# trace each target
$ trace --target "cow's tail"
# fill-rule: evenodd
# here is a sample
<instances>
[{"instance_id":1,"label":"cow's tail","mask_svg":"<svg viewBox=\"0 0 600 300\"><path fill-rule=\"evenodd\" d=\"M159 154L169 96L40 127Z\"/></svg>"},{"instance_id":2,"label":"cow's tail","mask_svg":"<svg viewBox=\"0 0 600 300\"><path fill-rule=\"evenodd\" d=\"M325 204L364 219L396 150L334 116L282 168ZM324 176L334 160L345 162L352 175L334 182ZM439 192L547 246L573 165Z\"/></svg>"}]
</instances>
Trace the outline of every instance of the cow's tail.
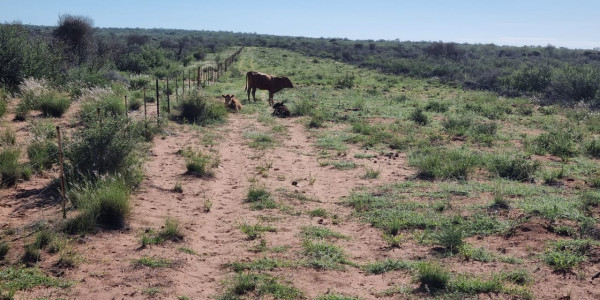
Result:
<instances>
[{"instance_id":1,"label":"cow's tail","mask_svg":"<svg viewBox=\"0 0 600 300\"><path fill-rule=\"evenodd\" d=\"M247 89L248 83L248 72L246 75L246 83L244 91L248 90Z\"/></svg>"}]
</instances>

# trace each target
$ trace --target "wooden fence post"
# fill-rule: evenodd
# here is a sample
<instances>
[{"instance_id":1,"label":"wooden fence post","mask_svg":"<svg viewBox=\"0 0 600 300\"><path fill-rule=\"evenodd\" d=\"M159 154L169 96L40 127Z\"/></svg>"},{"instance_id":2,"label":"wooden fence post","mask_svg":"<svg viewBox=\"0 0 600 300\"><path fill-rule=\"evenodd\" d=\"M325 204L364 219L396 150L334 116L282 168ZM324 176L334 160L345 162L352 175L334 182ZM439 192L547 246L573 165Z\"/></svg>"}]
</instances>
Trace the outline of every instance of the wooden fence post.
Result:
<instances>
[{"instance_id":1,"label":"wooden fence post","mask_svg":"<svg viewBox=\"0 0 600 300\"><path fill-rule=\"evenodd\" d=\"M60 126L56 126L58 142L59 157L60 173L60 183L62 203L62 207L63 219L66 219L66 195L65 186L64 167L64 163L63 152L61 134L60 130Z\"/></svg>"},{"instance_id":2,"label":"wooden fence post","mask_svg":"<svg viewBox=\"0 0 600 300\"><path fill-rule=\"evenodd\" d=\"M101 108L99 107L97 107L97 115L99 123L100 124L102 124L101 112Z\"/></svg>"},{"instance_id":3,"label":"wooden fence post","mask_svg":"<svg viewBox=\"0 0 600 300\"><path fill-rule=\"evenodd\" d=\"M182 79L182 96L185 95L185 72L183 72Z\"/></svg>"},{"instance_id":4,"label":"wooden fence post","mask_svg":"<svg viewBox=\"0 0 600 300\"><path fill-rule=\"evenodd\" d=\"M160 112L159 97L159 85L158 78L156 78L156 95L157 113L157 123L159 123Z\"/></svg>"},{"instance_id":5,"label":"wooden fence post","mask_svg":"<svg viewBox=\"0 0 600 300\"><path fill-rule=\"evenodd\" d=\"M178 98L178 79L176 75L175 80L175 95L176 97L175 99L177 102Z\"/></svg>"},{"instance_id":6,"label":"wooden fence post","mask_svg":"<svg viewBox=\"0 0 600 300\"><path fill-rule=\"evenodd\" d=\"M200 67L198 67L197 70L197 89L201 88L200 87Z\"/></svg>"},{"instance_id":7,"label":"wooden fence post","mask_svg":"<svg viewBox=\"0 0 600 300\"><path fill-rule=\"evenodd\" d=\"M125 112L125 116L128 117L128 106L127 99L127 95L124 96Z\"/></svg>"},{"instance_id":8,"label":"wooden fence post","mask_svg":"<svg viewBox=\"0 0 600 300\"><path fill-rule=\"evenodd\" d=\"M191 93L191 72L192 71L188 70L188 93Z\"/></svg>"},{"instance_id":9,"label":"wooden fence post","mask_svg":"<svg viewBox=\"0 0 600 300\"><path fill-rule=\"evenodd\" d=\"M170 114L170 96L169 83L169 79L167 76L166 80L167 102L167 113Z\"/></svg>"},{"instance_id":10,"label":"wooden fence post","mask_svg":"<svg viewBox=\"0 0 600 300\"><path fill-rule=\"evenodd\" d=\"M147 114L146 93L146 87L144 87L143 90L143 95L144 111L144 120L147 120Z\"/></svg>"}]
</instances>

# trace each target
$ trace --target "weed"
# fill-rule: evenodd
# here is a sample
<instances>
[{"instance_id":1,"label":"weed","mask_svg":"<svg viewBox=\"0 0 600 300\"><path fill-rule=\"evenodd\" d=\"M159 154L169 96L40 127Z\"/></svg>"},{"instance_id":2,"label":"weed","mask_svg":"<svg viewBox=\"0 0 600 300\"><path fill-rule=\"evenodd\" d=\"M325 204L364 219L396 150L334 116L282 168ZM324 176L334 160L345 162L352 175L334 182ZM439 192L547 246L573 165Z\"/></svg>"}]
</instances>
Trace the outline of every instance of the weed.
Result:
<instances>
[{"instance_id":1,"label":"weed","mask_svg":"<svg viewBox=\"0 0 600 300\"><path fill-rule=\"evenodd\" d=\"M193 255L199 255L199 253L192 249L185 247L180 247L177 249L185 253Z\"/></svg>"},{"instance_id":2,"label":"weed","mask_svg":"<svg viewBox=\"0 0 600 300\"><path fill-rule=\"evenodd\" d=\"M279 283L277 278L267 274L241 273L236 273L236 275L226 283L228 287L226 292L222 295L216 297L216 299L222 300L233 299L241 299L245 295L250 294L254 297L262 298L287 299L297 299L303 296L302 295L301 291L294 287L285 284Z\"/></svg>"},{"instance_id":3,"label":"weed","mask_svg":"<svg viewBox=\"0 0 600 300\"><path fill-rule=\"evenodd\" d=\"M30 164L37 170L41 170L50 169L52 165L58 162L58 146L53 142L49 140L43 141L34 141L28 146L27 153L30 160Z\"/></svg>"},{"instance_id":4,"label":"weed","mask_svg":"<svg viewBox=\"0 0 600 300\"><path fill-rule=\"evenodd\" d=\"M341 264L352 264L347 258L346 255L342 249L334 245L327 243L314 243L306 238L303 242L303 247L304 249L302 253L306 258L306 265L316 269L334 269L336 270L343 269Z\"/></svg>"},{"instance_id":5,"label":"weed","mask_svg":"<svg viewBox=\"0 0 600 300\"><path fill-rule=\"evenodd\" d=\"M179 193L183 193L183 189L182 184L180 181L176 181L176 182L173 188L173 191Z\"/></svg>"},{"instance_id":6,"label":"weed","mask_svg":"<svg viewBox=\"0 0 600 300\"><path fill-rule=\"evenodd\" d=\"M16 142L16 133L12 130L9 128L5 128L0 134L0 146L14 146Z\"/></svg>"},{"instance_id":7,"label":"weed","mask_svg":"<svg viewBox=\"0 0 600 300\"><path fill-rule=\"evenodd\" d=\"M6 256L10 248L10 246L8 242L0 242L0 262L2 259L3 261Z\"/></svg>"},{"instance_id":8,"label":"weed","mask_svg":"<svg viewBox=\"0 0 600 300\"><path fill-rule=\"evenodd\" d=\"M308 215L312 218L314 217L327 218L328 214L326 210L322 208L319 208L312 210L308 212Z\"/></svg>"},{"instance_id":9,"label":"weed","mask_svg":"<svg viewBox=\"0 0 600 300\"><path fill-rule=\"evenodd\" d=\"M183 240L184 236L179 227L179 222L175 219L167 218L163 227L158 233L154 234L150 231L142 236L142 247L149 245L161 244L167 241L179 242Z\"/></svg>"},{"instance_id":10,"label":"weed","mask_svg":"<svg viewBox=\"0 0 600 300\"><path fill-rule=\"evenodd\" d=\"M316 298L313 300L360 300L360 298L351 296L347 296L340 294L325 294L327 295L323 295Z\"/></svg>"},{"instance_id":11,"label":"weed","mask_svg":"<svg viewBox=\"0 0 600 300\"><path fill-rule=\"evenodd\" d=\"M383 239L387 242L390 247L398 247L402 244L403 240L403 235L401 234L397 235L389 234L383 234Z\"/></svg>"},{"instance_id":12,"label":"weed","mask_svg":"<svg viewBox=\"0 0 600 300\"><path fill-rule=\"evenodd\" d=\"M458 247L458 253L466 260L472 260L484 262L490 262L495 260L494 254L483 247L475 248L468 244L464 244Z\"/></svg>"},{"instance_id":13,"label":"weed","mask_svg":"<svg viewBox=\"0 0 600 300\"><path fill-rule=\"evenodd\" d=\"M409 156L409 164L417 168L419 177L429 179L450 179L450 178L462 180L467 179L468 175L480 161L480 157L468 151L461 149L446 150L444 149L426 148L412 152Z\"/></svg>"},{"instance_id":14,"label":"weed","mask_svg":"<svg viewBox=\"0 0 600 300\"><path fill-rule=\"evenodd\" d=\"M7 266L7 267L0 269L0 291L0 296L4 296L3 292L8 290L9 294L14 294L15 291L28 290L40 286L64 288L70 287L72 283L51 277L48 276L42 273L41 269L37 268L25 268L17 266Z\"/></svg>"},{"instance_id":15,"label":"weed","mask_svg":"<svg viewBox=\"0 0 600 300\"><path fill-rule=\"evenodd\" d=\"M218 166L219 161L211 155L202 153L198 151L194 151L189 148L182 151L186 161L186 166L188 173L193 174L200 177L210 177L214 176L214 171L211 169Z\"/></svg>"},{"instance_id":16,"label":"weed","mask_svg":"<svg viewBox=\"0 0 600 300\"><path fill-rule=\"evenodd\" d=\"M329 228L318 226L301 226L301 235L306 239L330 239L332 238L348 240L351 239L347 236L331 230Z\"/></svg>"},{"instance_id":17,"label":"weed","mask_svg":"<svg viewBox=\"0 0 600 300\"><path fill-rule=\"evenodd\" d=\"M253 270L268 271L272 270L276 268L289 267L293 265L290 261L268 258L267 256L262 258L248 262L237 262L227 263L226 266L230 268L236 272L240 272L246 270Z\"/></svg>"},{"instance_id":18,"label":"weed","mask_svg":"<svg viewBox=\"0 0 600 300\"><path fill-rule=\"evenodd\" d=\"M426 125L429 123L429 119L427 115L425 114L421 108L417 108L409 115L409 119L422 126Z\"/></svg>"},{"instance_id":19,"label":"weed","mask_svg":"<svg viewBox=\"0 0 600 300\"><path fill-rule=\"evenodd\" d=\"M503 292L503 286L499 276L492 276L492 279L487 280L480 278L467 275L460 275L448 282L448 287L451 291L459 293L474 295L484 293L498 293Z\"/></svg>"},{"instance_id":20,"label":"weed","mask_svg":"<svg viewBox=\"0 0 600 300\"><path fill-rule=\"evenodd\" d=\"M401 270L410 270L414 268L416 264L413 262L408 262L399 260L385 259L386 260L370 263L361 268L368 274L381 274L392 271Z\"/></svg>"},{"instance_id":21,"label":"weed","mask_svg":"<svg viewBox=\"0 0 600 300\"><path fill-rule=\"evenodd\" d=\"M249 189L247 195L245 202L250 202L253 209L259 210L272 208L276 208L278 206L272 198L270 193L265 186L257 184L252 184Z\"/></svg>"},{"instance_id":22,"label":"weed","mask_svg":"<svg viewBox=\"0 0 600 300\"><path fill-rule=\"evenodd\" d=\"M439 264L432 262L424 262L417 266L418 274L417 272L416 280L420 283L422 287L429 290L433 292L444 289L447 287L450 276L450 272L441 267Z\"/></svg>"},{"instance_id":23,"label":"weed","mask_svg":"<svg viewBox=\"0 0 600 300\"><path fill-rule=\"evenodd\" d=\"M182 119L190 123L201 125L205 125L222 122L227 114L226 108L222 104L210 100L206 95L199 93L192 93L185 96L178 103L176 107L179 111L181 119Z\"/></svg>"},{"instance_id":24,"label":"weed","mask_svg":"<svg viewBox=\"0 0 600 300\"><path fill-rule=\"evenodd\" d=\"M435 237L437 241L437 243L444 247L451 252L457 252L464 243L463 239L464 237L464 228L460 226L456 225L447 225L442 228L440 232L437 233Z\"/></svg>"},{"instance_id":25,"label":"weed","mask_svg":"<svg viewBox=\"0 0 600 300\"><path fill-rule=\"evenodd\" d=\"M152 268L162 268L169 267L174 263L170 260L162 258L144 256L138 259L132 260L132 264L136 266L144 266Z\"/></svg>"},{"instance_id":26,"label":"weed","mask_svg":"<svg viewBox=\"0 0 600 300\"><path fill-rule=\"evenodd\" d=\"M518 181L528 181L532 179L534 174L540 166L539 162L535 161L531 161L521 156L513 156L502 154L491 159L488 165L489 170L495 173L500 177Z\"/></svg>"},{"instance_id":27,"label":"weed","mask_svg":"<svg viewBox=\"0 0 600 300\"><path fill-rule=\"evenodd\" d=\"M163 292L161 288L159 287L150 287L142 290L142 294L148 295L150 297L154 297L160 293L162 293Z\"/></svg>"},{"instance_id":28,"label":"weed","mask_svg":"<svg viewBox=\"0 0 600 300\"><path fill-rule=\"evenodd\" d=\"M1 179L0 186L13 186L21 176L21 172L22 168L18 161L21 152L17 149L9 148L5 148L0 151L0 175Z\"/></svg>"},{"instance_id":29,"label":"weed","mask_svg":"<svg viewBox=\"0 0 600 300\"><path fill-rule=\"evenodd\" d=\"M257 149L262 150L276 146L278 143L276 139L271 135L267 133L249 132L248 132L243 135L248 139L250 139L249 146Z\"/></svg>"},{"instance_id":30,"label":"weed","mask_svg":"<svg viewBox=\"0 0 600 300\"><path fill-rule=\"evenodd\" d=\"M361 176L362 179L375 179L379 177L381 171L379 170L372 169L368 167L364 175Z\"/></svg>"},{"instance_id":31,"label":"weed","mask_svg":"<svg viewBox=\"0 0 600 300\"><path fill-rule=\"evenodd\" d=\"M533 278L526 269L516 269L511 271L506 272L502 272L500 276L502 279L521 286L527 285L533 282Z\"/></svg>"},{"instance_id":32,"label":"weed","mask_svg":"<svg viewBox=\"0 0 600 300\"><path fill-rule=\"evenodd\" d=\"M542 256L542 260L556 271L563 272L568 272L586 259L586 255L589 251L592 244L591 240L559 240L551 243Z\"/></svg>"},{"instance_id":33,"label":"weed","mask_svg":"<svg viewBox=\"0 0 600 300\"><path fill-rule=\"evenodd\" d=\"M40 99L37 100L37 106L42 112L44 116L61 117L67 110L71 103L70 99L55 92L48 92L41 95Z\"/></svg>"},{"instance_id":34,"label":"weed","mask_svg":"<svg viewBox=\"0 0 600 300\"><path fill-rule=\"evenodd\" d=\"M264 232L275 232L278 230L277 229L271 226L265 226L260 224L260 222L253 225L251 225L245 222L244 222L239 225L240 229L243 233L247 235L248 240L253 240L257 238L261 237Z\"/></svg>"}]
</instances>

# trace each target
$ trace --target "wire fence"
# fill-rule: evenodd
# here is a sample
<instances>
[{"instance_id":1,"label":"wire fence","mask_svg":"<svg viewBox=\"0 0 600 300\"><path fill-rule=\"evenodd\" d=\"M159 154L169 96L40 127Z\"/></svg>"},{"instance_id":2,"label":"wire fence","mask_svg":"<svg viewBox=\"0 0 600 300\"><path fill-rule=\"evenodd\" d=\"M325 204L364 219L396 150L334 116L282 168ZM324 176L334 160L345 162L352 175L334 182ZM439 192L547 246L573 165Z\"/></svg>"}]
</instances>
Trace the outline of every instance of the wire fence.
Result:
<instances>
[{"instance_id":1,"label":"wire fence","mask_svg":"<svg viewBox=\"0 0 600 300\"><path fill-rule=\"evenodd\" d=\"M159 124L162 117L160 117L161 109L160 100L162 95L167 100L165 109L167 113L171 112L169 81L175 84L175 95L176 99L181 95L183 96L186 92L186 82L188 95L193 91L193 86L197 90L204 86L216 83L219 79L235 61L241 52L243 48L243 46L231 55L215 66L208 66L198 67L195 73L196 77L192 79L191 70L187 70L187 83L185 71L172 79L168 77L161 82L157 77L155 80L154 86L156 97L156 119ZM36 162L30 162L29 165L32 169L37 169L49 159L56 157L59 166L61 183L60 196L62 204L63 218L66 218L66 192L65 190L68 185L64 178L63 153L63 147L65 143L62 139L63 133L60 126L56 126L58 150L52 152ZM105 103L96 107L96 111L91 111L84 114L80 114L79 118L83 120L96 117L98 123L102 125L103 119L107 113L112 112L112 103ZM136 119L141 120L140 116L129 113L128 98L125 94L123 98L125 110L124 116L127 120ZM147 86L142 88L143 96L142 101L144 105L144 120L148 120L147 93ZM30 198L36 199L57 186L50 183ZM21 174L15 171L15 174L5 178L3 177L0 183L0 187L18 178ZM82 160L72 167L76 169L86 160ZM181 94L179 94L179 82L181 79ZM91 153L88 159L93 160ZM161 83L166 89L161 89ZM44 216L44 209L42 209L42 216ZM191 84L195 81L194 85Z\"/></svg>"}]
</instances>

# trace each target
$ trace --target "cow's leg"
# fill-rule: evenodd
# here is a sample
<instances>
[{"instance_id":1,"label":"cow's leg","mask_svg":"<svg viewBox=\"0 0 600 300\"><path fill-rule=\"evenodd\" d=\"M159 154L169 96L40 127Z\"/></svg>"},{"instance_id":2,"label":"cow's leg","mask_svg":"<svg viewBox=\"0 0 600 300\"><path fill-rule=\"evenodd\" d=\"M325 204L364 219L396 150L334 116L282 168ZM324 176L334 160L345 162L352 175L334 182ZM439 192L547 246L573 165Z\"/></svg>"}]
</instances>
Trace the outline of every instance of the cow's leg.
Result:
<instances>
[{"instance_id":1,"label":"cow's leg","mask_svg":"<svg viewBox=\"0 0 600 300\"><path fill-rule=\"evenodd\" d=\"M273 106L274 102L273 104L274 101L273 100L273 94L270 90L269 93L269 97L268 101L270 106Z\"/></svg>"},{"instance_id":2,"label":"cow's leg","mask_svg":"<svg viewBox=\"0 0 600 300\"><path fill-rule=\"evenodd\" d=\"M255 103L256 101L255 95L256 91L256 88L253 88L252 91L252 96Z\"/></svg>"},{"instance_id":3,"label":"cow's leg","mask_svg":"<svg viewBox=\"0 0 600 300\"><path fill-rule=\"evenodd\" d=\"M248 87L247 92L248 103L250 103L250 98L251 88L249 88Z\"/></svg>"}]
</instances>

